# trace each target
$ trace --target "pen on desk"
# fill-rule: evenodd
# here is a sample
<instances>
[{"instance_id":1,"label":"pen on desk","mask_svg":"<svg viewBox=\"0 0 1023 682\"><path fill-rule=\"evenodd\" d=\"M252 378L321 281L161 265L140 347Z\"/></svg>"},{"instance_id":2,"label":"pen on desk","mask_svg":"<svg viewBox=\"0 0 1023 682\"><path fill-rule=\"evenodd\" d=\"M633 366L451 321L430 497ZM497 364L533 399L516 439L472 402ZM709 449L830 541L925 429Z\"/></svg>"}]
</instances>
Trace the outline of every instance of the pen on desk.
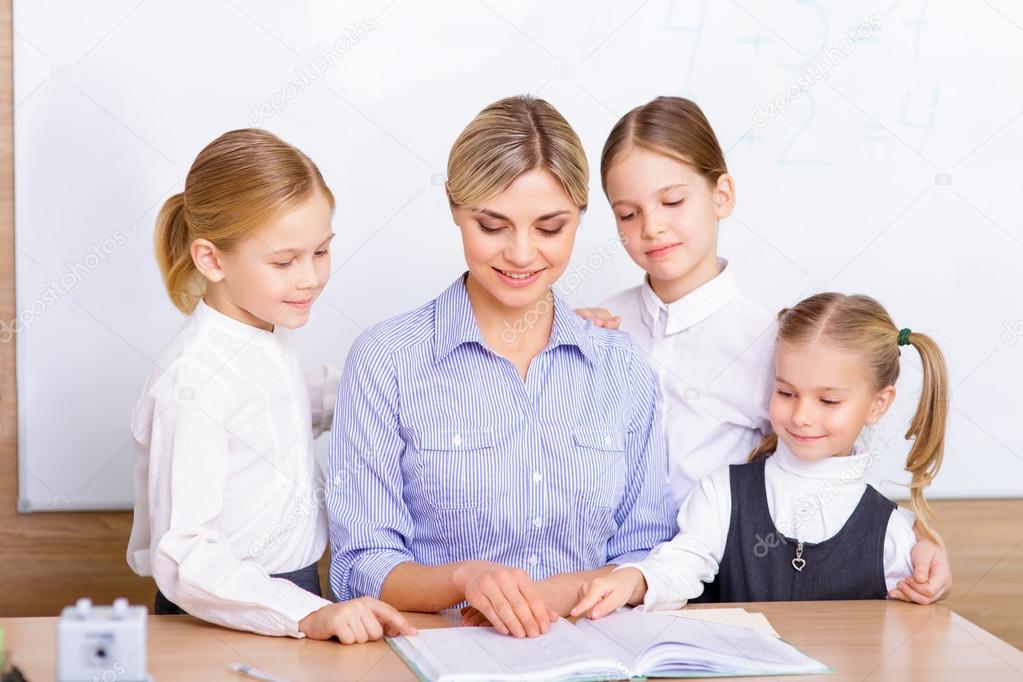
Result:
<instances>
[{"instance_id":1,"label":"pen on desk","mask_svg":"<svg viewBox=\"0 0 1023 682\"><path fill-rule=\"evenodd\" d=\"M238 663L232 663L227 667L233 671L243 675L267 682L290 682L283 678L276 677L246 664Z\"/></svg>"}]
</instances>

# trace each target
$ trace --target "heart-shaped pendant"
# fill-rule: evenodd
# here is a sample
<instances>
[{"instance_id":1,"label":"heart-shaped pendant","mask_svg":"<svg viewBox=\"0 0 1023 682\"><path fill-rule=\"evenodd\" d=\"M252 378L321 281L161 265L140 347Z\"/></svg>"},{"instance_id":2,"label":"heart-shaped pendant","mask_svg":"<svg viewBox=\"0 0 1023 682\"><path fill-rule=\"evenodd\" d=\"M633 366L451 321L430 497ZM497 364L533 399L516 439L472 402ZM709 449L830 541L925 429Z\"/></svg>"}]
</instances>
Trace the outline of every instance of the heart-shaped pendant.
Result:
<instances>
[{"instance_id":1,"label":"heart-shaped pendant","mask_svg":"<svg viewBox=\"0 0 1023 682\"><path fill-rule=\"evenodd\" d=\"M792 560L792 565L797 571L801 572L805 566L806 563L804 559L797 557Z\"/></svg>"}]
</instances>

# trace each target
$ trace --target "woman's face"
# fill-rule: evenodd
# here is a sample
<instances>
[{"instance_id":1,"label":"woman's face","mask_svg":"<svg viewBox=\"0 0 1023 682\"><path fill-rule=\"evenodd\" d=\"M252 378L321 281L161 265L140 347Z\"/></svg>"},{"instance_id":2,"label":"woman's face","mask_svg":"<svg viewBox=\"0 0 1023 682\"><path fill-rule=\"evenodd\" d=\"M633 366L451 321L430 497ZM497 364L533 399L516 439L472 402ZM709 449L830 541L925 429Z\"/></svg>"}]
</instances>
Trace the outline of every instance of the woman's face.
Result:
<instances>
[{"instance_id":1,"label":"woman's face","mask_svg":"<svg viewBox=\"0 0 1023 682\"><path fill-rule=\"evenodd\" d=\"M460 227L469 274L492 301L506 308L519 309L527 307L544 298L553 284L563 273L570 259L581 212L557 179L545 169L535 168L522 174L502 193L478 206L453 206L452 213L455 223Z\"/></svg>"}]
</instances>

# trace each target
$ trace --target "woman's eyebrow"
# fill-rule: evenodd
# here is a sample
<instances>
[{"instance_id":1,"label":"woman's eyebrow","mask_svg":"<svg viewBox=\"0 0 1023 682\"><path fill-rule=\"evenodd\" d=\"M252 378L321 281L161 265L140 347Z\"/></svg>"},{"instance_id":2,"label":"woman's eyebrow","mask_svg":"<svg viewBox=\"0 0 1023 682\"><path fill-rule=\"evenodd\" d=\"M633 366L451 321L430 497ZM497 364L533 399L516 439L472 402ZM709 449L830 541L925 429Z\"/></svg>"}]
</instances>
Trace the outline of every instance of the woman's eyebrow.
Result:
<instances>
[{"instance_id":1,"label":"woman's eyebrow","mask_svg":"<svg viewBox=\"0 0 1023 682\"><path fill-rule=\"evenodd\" d=\"M480 213L496 219L511 222L510 218L494 211L484 208L475 208L471 210L475 213ZM567 210L564 209L541 215L535 219L536 222L550 219L561 215L571 213Z\"/></svg>"}]
</instances>

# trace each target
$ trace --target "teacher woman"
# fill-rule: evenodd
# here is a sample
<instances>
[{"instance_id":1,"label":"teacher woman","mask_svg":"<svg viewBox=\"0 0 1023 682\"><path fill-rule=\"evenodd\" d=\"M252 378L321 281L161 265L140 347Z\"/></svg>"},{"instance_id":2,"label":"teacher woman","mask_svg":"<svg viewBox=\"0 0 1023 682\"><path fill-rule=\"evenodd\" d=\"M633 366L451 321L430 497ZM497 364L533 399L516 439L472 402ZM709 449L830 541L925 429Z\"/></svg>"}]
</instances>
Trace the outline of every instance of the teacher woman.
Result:
<instances>
[{"instance_id":1,"label":"teacher woman","mask_svg":"<svg viewBox=\"0 0 1023 682\"><path fill-rule=\"evenodd\" d=\"M676 532L654 374L628 336L583 322L551 287L567 267L588 192L588 168L580 139L562 116L544 100L513 96L488 105L462 132L449 154L447 188L453 218L461 232L468 271L428 304L371 328L354 343L347 360L330 442L326 497L332 549L330 584L339 600L372 594L405 611L431 612L466 603L502 633L522 637L546 632L552 619L568 613L583 581L644 554Z\"/></svg>"}]
</instances>

